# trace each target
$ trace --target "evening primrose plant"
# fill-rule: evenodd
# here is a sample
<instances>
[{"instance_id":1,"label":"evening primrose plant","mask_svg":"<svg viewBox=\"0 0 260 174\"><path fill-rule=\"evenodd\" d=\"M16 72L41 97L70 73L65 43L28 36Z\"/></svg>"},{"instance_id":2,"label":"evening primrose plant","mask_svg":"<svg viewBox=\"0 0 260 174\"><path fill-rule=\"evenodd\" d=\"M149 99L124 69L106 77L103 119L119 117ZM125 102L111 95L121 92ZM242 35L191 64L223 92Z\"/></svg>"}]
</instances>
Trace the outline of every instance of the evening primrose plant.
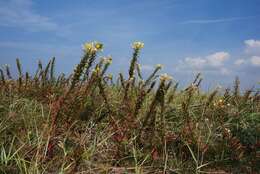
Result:
<instances>
[{"instance_id":1,"label":"evening primrose plant","mask_svg":"<svg viewBox=\"0 0 260 174\"><path fill-rule=\"evenodd\" d=\"M1 66L0 71L0 173L142 173L259 173L259 154L260 96L259 89L251 88L244 91L240 89L240 81L238 77L234 81L233 88L221 89L217 87L207 92L200 89L203 78L199 72L186 87L181 88L177 80L167 73L160 73L164 65L156 64L150 74L143 74L141 65L144 43L137 41L131 44L132 54L129 60L129 67L126 73L121 71L118 75L107 73L112 64L112 57L103 55L104 44L100 42L85 42L82 46L82 56L71 75L55 72L56 58L54 57L44 65L39 59L36 72L32 74L25 71L19 58L16 61L17 75L11 73L11 66Z\"/></svg>"}]
</instances>

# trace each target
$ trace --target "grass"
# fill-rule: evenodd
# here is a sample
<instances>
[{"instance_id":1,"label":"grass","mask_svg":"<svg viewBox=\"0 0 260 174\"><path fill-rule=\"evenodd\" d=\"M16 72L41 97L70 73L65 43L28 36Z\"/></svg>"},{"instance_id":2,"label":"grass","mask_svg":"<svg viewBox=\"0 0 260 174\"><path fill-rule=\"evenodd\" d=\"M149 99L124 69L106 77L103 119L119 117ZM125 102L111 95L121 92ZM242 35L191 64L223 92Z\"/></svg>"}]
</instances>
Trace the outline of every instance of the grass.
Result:
<instances>
[{"instance_id":1,"label":"grass","mask_svg":"<svg viewBox=\"0 0 260 174\"><path fill-rule=\"evenodd\" d=\"M139 174L150 173L259 173L260 141L260 95L256 88L241 92L239 78L235 79L234 88L222 90L217 88L211 92L205 93L199 88L202 80L200 73L196 76L189 86L183 89L178 89L178 84L167 74L158 75L163 66L157 65L152 73L147 79L143 79L140 65L138 63L140 53L144 44L136 41L133 45L133 53L127 77L122 74L115 78L106 72L113 60L109 57L99 59L98 55L103 47L102 43L94 42L85 44L82 58L72 74L67 78L63 73L55 77L55 57L45 66L39 61L37 70L33 75L23 71L22 65L17 58L18 78L13 78L7 65L0 72L0 173L61 173L135 173Z\"/></svg>"}]
</instances>

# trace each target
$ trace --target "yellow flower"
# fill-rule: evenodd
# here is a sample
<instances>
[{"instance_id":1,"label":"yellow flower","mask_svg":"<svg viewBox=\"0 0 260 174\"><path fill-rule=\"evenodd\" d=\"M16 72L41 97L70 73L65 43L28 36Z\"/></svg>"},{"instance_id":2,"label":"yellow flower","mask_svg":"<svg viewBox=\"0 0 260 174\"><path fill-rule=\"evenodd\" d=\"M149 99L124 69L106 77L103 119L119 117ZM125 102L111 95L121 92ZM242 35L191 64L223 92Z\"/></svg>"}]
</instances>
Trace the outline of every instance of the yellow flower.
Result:
<instances>
[{"instance_id":1,"label":"yellow flower","mask_svg":"<svg viewBox=\"0 0 260 174\"><path fill-rule=\"evenodd\" d=\"M98 51L101 51L103 48L103 44L98 42L89 42L91 43L87 43L83 44L83 50L86 52L90 52L94 53Z\"/></svg>"},{"instance_id":2,"label":"yellow flower","mask_svg":"<svg viewBox=\"0 0 260 174\"><path fill-rule=\"evenodd\" d=\"M160 80L163 81L171 80L173 78L171 76L165 73L160 75Z\"/></svg>"},{"instance_id":3,"label":"yellow flower","mask_svg":"<svg viewBox=\"0 0 260 174\"><path fill-rule=\"evenodd\" d=\"M87 52L88 51L92 50L93 48L93 43L85 43L83 46L83 50Z\"/></svg>"},{"instance_id":4,"label":"yellow flower","mask_svg":"<svg viewBox=\"0 0 260 174\"><path fill-rule=\"evenodd\" d=\"M159 69L163 68L163 65L161 64L156 64L156 66L155 67Z\"/></svg>"},{"instance_id":5,"label":"yellow flower","mask_svg":"<svg viewBox=\"0 0 260 174\"><path fill-rule=\"evenodd\" d=\"M112 57L110 55L108 58L107 56L107 60L106 63L108 64L112 64Z\"/></svg>"},{"instance_id":6,"label":"yellow flower","mask_svg":"<svg viewBox=\"0 0 260 174\"><path fill-rule=\"evenodd\" d=\"M136 49L140 49L144 47L144 43L140 42L135 42L132 44L132 48Z\"/></svg>"},{"instance_id":7,"label":"yellow flower","mask_svg":"<svg viewBox=\"0 0 260 174\"><path fill-rule=\"evenodd\" d=\"M99 42L95 42L95 45L94 45L97 50L102 50L103 48L103 44Z\"/></svg>"}]
</instances>

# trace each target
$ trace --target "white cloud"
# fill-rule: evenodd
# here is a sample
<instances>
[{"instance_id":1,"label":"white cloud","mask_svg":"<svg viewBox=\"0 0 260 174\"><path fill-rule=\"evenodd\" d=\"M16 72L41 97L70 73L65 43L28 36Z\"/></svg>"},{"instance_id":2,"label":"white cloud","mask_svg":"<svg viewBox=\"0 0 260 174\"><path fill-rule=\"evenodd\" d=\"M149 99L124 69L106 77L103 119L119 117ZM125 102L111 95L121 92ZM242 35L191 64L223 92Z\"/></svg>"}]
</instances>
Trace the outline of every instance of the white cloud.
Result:
<instances>
[{"instance_id":1,"label":"white cloud","mask_svg":"<svg viewBox=\"0 0 260 174\"><path fill-rule=\"evenodd\" d=\"M183 63L194 68L201 69L205 67L218 67L223 66L224 62L230 57L229 53L225 52L217 52L215 53L214 53L205 57L194 57L196 58L189 57L185 58Z\"/></svg>"},{"instance_id":2,"label":"white cloud","mask_svg":"<svg viewBox=\"0 0 260 174\"><path fill-rule=\"evenodd\" d=\"M207 59L209 65L217 67L220 66L222 66L225 60L226 61L230 57L229 53L225 52L217 52L215 53L208 56L207 56L206 60Z\"/></svg>"},{"instance_id":3,"label":"white cloud","mask_svg":"<svg viewBox=\"0 0 260 174\"><path fill-rule=\"evenodd\" d=\"M260 41L259 40L255 40L251 39L249 40L245 40L245 44L250 47L256 47L260 48Z\"/></svg>"},{"instance_id":4,"label":"white cloud","mask_svg":"<svg viewBox=\"0 0 260 174\"><path fill-rule=\"evenodd\" d=\"M256 66L260 66L260 56L254 56L252 57L251 57L250 61L252 65Z\"/></svg>"},{"instance_id":5,"label":"white cloud","mask_svg":"<svg viewBox=\"0 0 260 174\"><path fill-rule=\"evenodd\" d=\"M32 0L11 0L7 1L4 1L0 2L0 26L17 27L25 29L31 31L52 31L57 29L58 25L52 21L51 20L50 18L37 14L32 8L32 4L33 6Z\"/></svg>"},{"instance_id":6,"label":"white cloud","mask_svg":"<svg viewBox=\"0 0 260 174\"><path fill-rule=\"evenodd\" d=\"M206 59L200 57L194 58L188 57L184 59L184 63L194 68L198 68L199 69L204 67L207 62Z\"/></svg>"},{"instance_id":7,"label":"white cloud","mask_svg":"<svg viewBox=\"0 0 260 174\"><path fill-rule=\"evenodd\" d=\"M238 66L239 66L246 63L246 60L244 59L238 59L233 63Z\"/></svg>"},{"instance_id":8,"label":"white cloud","mask_svg":"<svg viewBox=\"0 0 260 174\"><path fill-rule=\"evenodd\" d=\"M260 40L252 39L248 39L250 40L245 40L244 43L246 47L245 51L248 55L247 56L249 57L247 61L247 63L252 65L253 66L260 66Z\"/></svg>"},{"instance_id":9,"label":"white cloud","mask_svg":"<svg viewBox=\"0 0 260 174\"><path fill-rule=\"evenodd\" d=\"M228 52L217 52L215 53L214 53L204 57L187 57L183 60L181 60L179 64L176 68L181 71L205 71L213 73L219 73L223 75L226 75L231 73L231 71L226 68L225 67L224 65L225 61L229 59L230 55Z\"/></svg>"},{"instance_id":10,"label":"white cloud","mask_svg":"<svg viewBox=\"0 0 260 174\"><path fill-rule=\"evenodd\" d=\"M251 39L249 40L245 40L244 42L246 46L246 50L244 51L248 54L251 54L256 55L254 54L260 55L260 40L257 40Z\"/></svg>"}]
</instances>

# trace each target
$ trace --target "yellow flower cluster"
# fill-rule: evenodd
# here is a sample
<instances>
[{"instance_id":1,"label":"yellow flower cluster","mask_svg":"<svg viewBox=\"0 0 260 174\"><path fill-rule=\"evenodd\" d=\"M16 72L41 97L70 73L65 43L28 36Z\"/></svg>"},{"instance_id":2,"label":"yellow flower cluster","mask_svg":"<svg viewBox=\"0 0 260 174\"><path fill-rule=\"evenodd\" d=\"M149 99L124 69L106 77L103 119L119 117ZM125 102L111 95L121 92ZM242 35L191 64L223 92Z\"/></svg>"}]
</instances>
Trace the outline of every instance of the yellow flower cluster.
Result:
<instances>
[{"instance_id":1,"label":"yellow flower cluster","mask_svg":"<svg viewBox=\"0 0 260 174\"><path fill-rule=\"evenodd\" d=\"M85 52L89 52L94 53L98 51L102 51L103 47L103 44L99 42L89 42L91 43L86 43L83 45L83 49Z\"/></svg>"},{"instance_id":2,"label":"yellow flower cluster","mask_svg":"<svg viewBox=\"0 0 260 174\"><path fill-rule=\"evenodd\" d=\"M135 49L142 49L144 47L144 43L140 42L135 42L132 44L132 48Z\"/></svg>"},{"instance_id":3,"label":"yellow flower cluster","mask_svg":"<svg viewBox=\"0 0 260 174\"><path fill-rule=\"evenodd\" d=\"M160 80L163 81L167 81L172 79L173 78L169 75L165 73L160 75Z\"/></svg>"}]
</instances>

